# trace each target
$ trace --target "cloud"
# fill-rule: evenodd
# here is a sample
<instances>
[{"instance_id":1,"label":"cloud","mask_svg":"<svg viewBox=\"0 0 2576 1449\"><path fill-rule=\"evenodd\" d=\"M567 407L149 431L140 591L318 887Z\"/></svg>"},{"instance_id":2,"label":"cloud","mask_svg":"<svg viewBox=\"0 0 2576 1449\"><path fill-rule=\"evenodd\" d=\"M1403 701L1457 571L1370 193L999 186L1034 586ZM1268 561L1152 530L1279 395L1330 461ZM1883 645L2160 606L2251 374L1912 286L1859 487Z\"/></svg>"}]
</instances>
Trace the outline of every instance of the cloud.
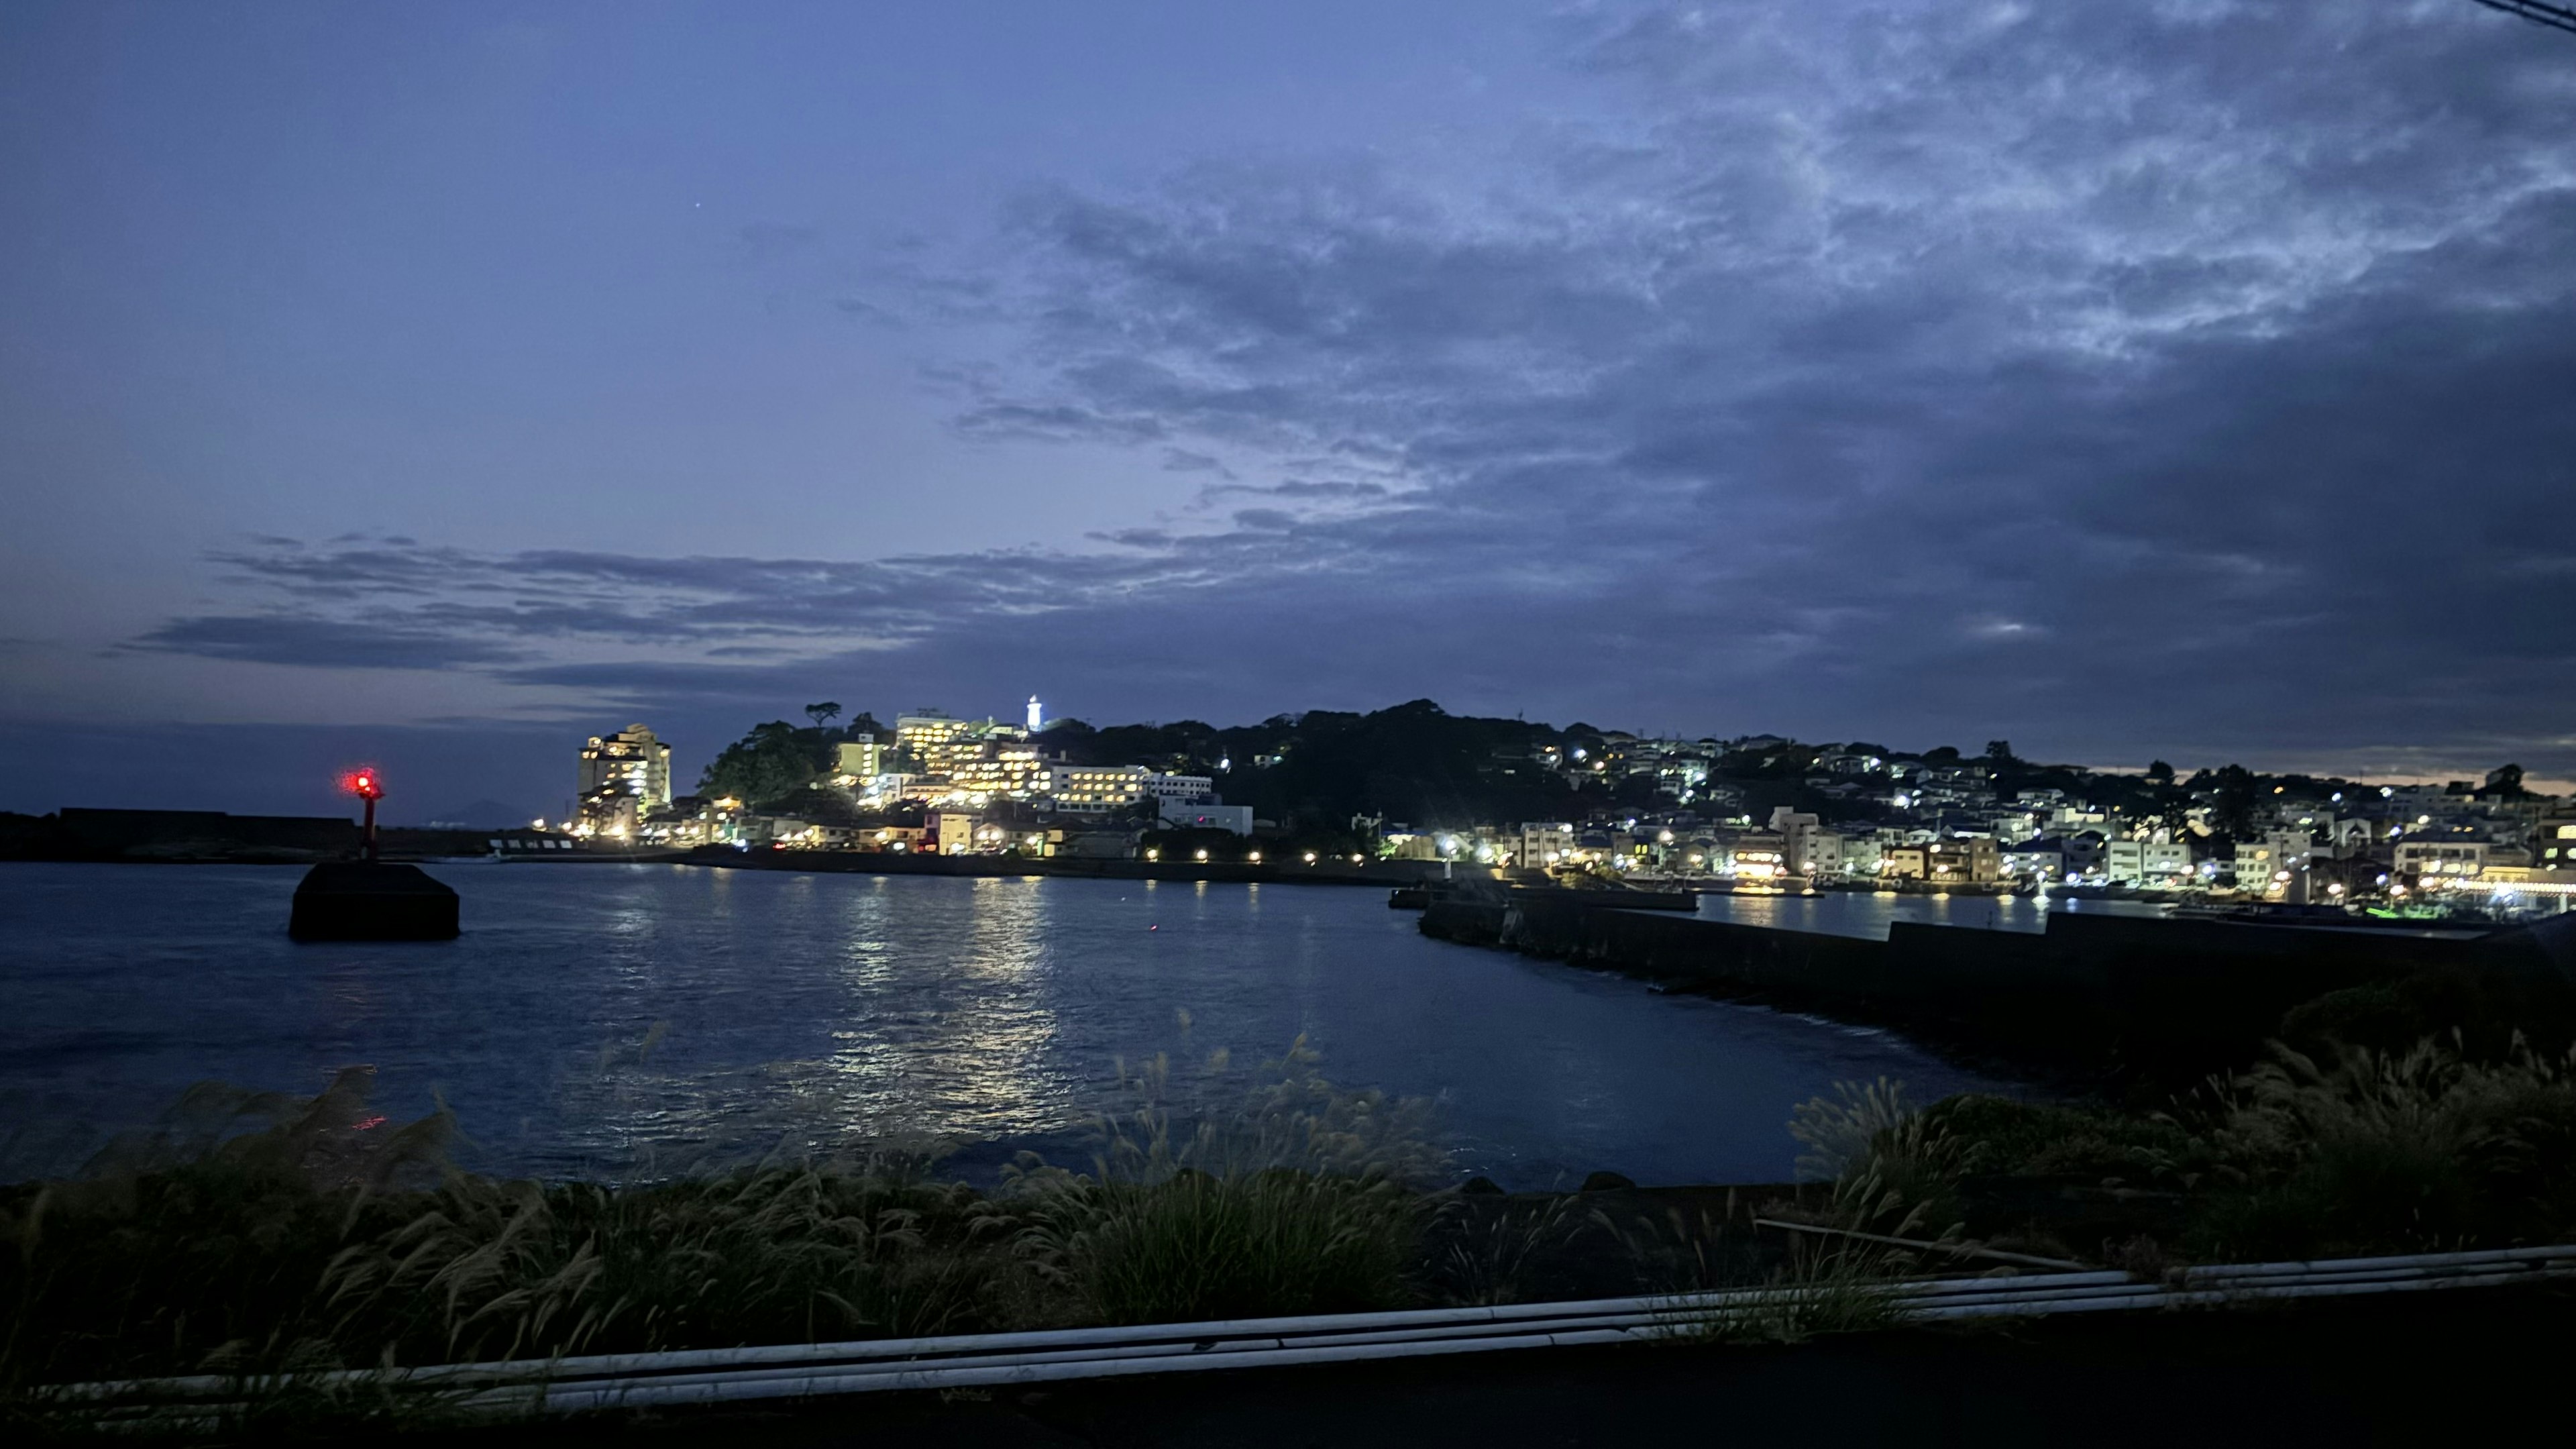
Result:
<instances>
[{"instance_id":1,"label":"cloud","mask_svg":"<svg viewBox=\"0 0 2576 1449\"><path fill-rule=\"evenodd\" d=\"M1165 448L1163 453L1161 466L1165 472L1211 472L1230 479L1235 475L1214 455L1177 448Z\"/></svg>"},{"instance_id":2,"label":"cloud","mask_svg":"<svg viewBox=\"0 0 2576 1449\"><path fill-rule=\"evenodd\" d=\"M1032 192L1006 217L1008 265L946 271L919 255L870 284L886 311L1012 330L1017 353L928 366L965 438L1135 450L1139 466L1216 475L1182 520L1094 531L1095 552L1038 550L867 561L473 553L379 539L251 543L223 560L250 605L171 622L138 645L251 658L300 618L320 644L374 621L504 682L592 691L622 707L759 711L810 687L1009 698L1079 680L1086 714L1243 716L1434 695L1454 707L1705 731L2012 739L2059 756L2199 748L2261 758L2524 749L2533 768L2576 769L2576 612L2552 606L2576 525L2576 418L2558 381L2576 371L2576 97L2566 48L2469 6L2065 5L1858 9L1773 3L1573 9L1548 32L1586 99L1471 154L1452 149L1193 165L1131 193Z\"/></svg>"},{"instance_id":3,"label":"cloud","mask_svg":"<svg viewBox=\"0 0 2576 1449\"><path fill-rule=\"evenodd\" d=\"M524 651L486 640L391 622L372 624L305 617L241 615L179 619L148 632L122 647L136 651L175 653L235 661L332 669L436 669L505 663L524 657Z\"/></svg>"}]
</instances>

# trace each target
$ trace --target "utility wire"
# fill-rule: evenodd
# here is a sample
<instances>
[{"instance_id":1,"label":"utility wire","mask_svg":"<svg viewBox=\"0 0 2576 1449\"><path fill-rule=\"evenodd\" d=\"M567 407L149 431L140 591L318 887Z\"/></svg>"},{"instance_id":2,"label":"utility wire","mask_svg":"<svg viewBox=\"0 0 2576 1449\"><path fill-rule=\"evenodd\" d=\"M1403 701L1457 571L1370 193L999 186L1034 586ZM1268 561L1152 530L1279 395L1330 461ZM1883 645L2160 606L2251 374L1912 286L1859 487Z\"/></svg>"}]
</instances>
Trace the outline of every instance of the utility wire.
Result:
<instances>
[{"instance_id":1,"label":"utility wire","mask_svg":"<svg viewBox=\"0 0 2576 1449\"><path fill-rule=\"evenodd\" d=\"M2537 0L2474 0L2480 5L2548 27L2576 35L2576 9Z\"/></svg>"}]
</instances>

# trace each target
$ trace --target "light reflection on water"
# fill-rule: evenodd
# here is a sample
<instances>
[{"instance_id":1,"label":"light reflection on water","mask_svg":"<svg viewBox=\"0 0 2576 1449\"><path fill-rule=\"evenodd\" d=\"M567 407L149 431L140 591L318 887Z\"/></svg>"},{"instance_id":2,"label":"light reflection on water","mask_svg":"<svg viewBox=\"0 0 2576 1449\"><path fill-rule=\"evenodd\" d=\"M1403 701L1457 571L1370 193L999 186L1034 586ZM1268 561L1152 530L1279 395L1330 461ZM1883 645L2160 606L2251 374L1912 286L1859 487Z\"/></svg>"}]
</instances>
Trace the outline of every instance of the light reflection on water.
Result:
<instances>
[{"instance_id":1,"label":"light reflection on water","mask_svg":"<svg viewBox=\"0 0 2576 1449\"><path fill-rule=\"evenodd\" d=\"M1978 1084L1889 1035L1647 989L1632 980L1427 940L1376 891L1287 885L907 878L605 866L459 864L435 869L464 895L466 937L440 945L293 945L282 930L297 870L253 867L0 866L0 1111L10 1123L85 1124L88 1137L146 1120L196 1079L308 1091L351 1062L379 1067L378 1109L410 1117L441 1095L460 1111L475 1166L558 1175L620 1173L882 1141L957 1144L957 1170L983 1177L1020 1147L1078 1163L1090 1117L1117 1104L1114 1062L1228 1050L1249 1065L1306 1035L1335 1081L1437 1100L1462 1169L1533 1187L1608 1166L1644 1181L1777 1180L1796 1152L1782 1128L1790 1106L1842 1079L1902 1076L1924 1097ZM63 1148L23 1134L0 1165L18 1172L65 1166Z\"/></svg>"},{"instance_id":2,"label":"light reflection on water","mask_svg":"<svg viewBox=\"0 0 2576 1449\"><path fill-rule=\"evenodd\" d=\"M1904 894L1869 891L1823 891L1806 894L1747 891L1739 893L1708 892L1698 898L1697 914L1701 917L1792 930L1886 940L1892 923L1900 921L2019 932L2044 932L2048 918L2054 911L2157 916L2169 913L2169 908L2137 901L2057 899L1976 894Z\"/></svg>"}]
</instances>

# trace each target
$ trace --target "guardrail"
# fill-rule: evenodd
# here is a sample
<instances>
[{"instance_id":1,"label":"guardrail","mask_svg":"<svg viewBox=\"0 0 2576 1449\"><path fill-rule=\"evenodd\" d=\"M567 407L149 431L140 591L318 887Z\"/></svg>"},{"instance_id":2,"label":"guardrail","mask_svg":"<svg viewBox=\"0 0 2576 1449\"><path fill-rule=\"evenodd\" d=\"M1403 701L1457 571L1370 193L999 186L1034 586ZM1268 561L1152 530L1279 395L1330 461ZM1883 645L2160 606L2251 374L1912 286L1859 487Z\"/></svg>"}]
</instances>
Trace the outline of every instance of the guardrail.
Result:
<instances>
[{"instance_id":1,"label":"guardrail","mask_svg":"<svg viewBox=\"0 0 2576 1449\"><path fill-rule=\"evenodd\" d=\"M1647 1341L1722 1332L1730 1321L1794 1306L1815 1289L1791 1286L1567 1302L757 1347L328 1372L286 1380L206 1376L68 1384L37 1391L37 1399L106 1427L222 1422L262 1387L362 1388L438 1396L453 1413L487 1417L1052 1382L1064 1380ZM2228 1305L2241 1302L2473 1288L2576 1277L2576 1245L2389 1257L2189 1267L2152 1281L2111 1270L1897 1281L1875 1286L1901 1321L1918 1322Z\"/></svg>"}]
</instances>

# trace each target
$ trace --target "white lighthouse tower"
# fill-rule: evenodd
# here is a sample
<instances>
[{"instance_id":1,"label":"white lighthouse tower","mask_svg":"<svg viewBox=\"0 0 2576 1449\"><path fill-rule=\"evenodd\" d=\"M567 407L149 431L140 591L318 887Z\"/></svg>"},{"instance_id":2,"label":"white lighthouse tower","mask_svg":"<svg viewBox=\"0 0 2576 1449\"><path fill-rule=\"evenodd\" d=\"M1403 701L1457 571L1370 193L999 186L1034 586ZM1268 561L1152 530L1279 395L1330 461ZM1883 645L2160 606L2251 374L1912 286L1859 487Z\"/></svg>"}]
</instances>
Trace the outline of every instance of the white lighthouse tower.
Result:
<instances>
[{"instance_id":1,"label":"white lighthouse tower","mask_svg":"<svg viewBox=\"0 0 2576 1449\"><path fill-rule=\"evenodd\" d=\"M1043 708L1040 699L1034 694L1027 700L1026 719L1026 728L1032 733L1042 730L1044 726Z\"/></svg>"}]
</instances>

